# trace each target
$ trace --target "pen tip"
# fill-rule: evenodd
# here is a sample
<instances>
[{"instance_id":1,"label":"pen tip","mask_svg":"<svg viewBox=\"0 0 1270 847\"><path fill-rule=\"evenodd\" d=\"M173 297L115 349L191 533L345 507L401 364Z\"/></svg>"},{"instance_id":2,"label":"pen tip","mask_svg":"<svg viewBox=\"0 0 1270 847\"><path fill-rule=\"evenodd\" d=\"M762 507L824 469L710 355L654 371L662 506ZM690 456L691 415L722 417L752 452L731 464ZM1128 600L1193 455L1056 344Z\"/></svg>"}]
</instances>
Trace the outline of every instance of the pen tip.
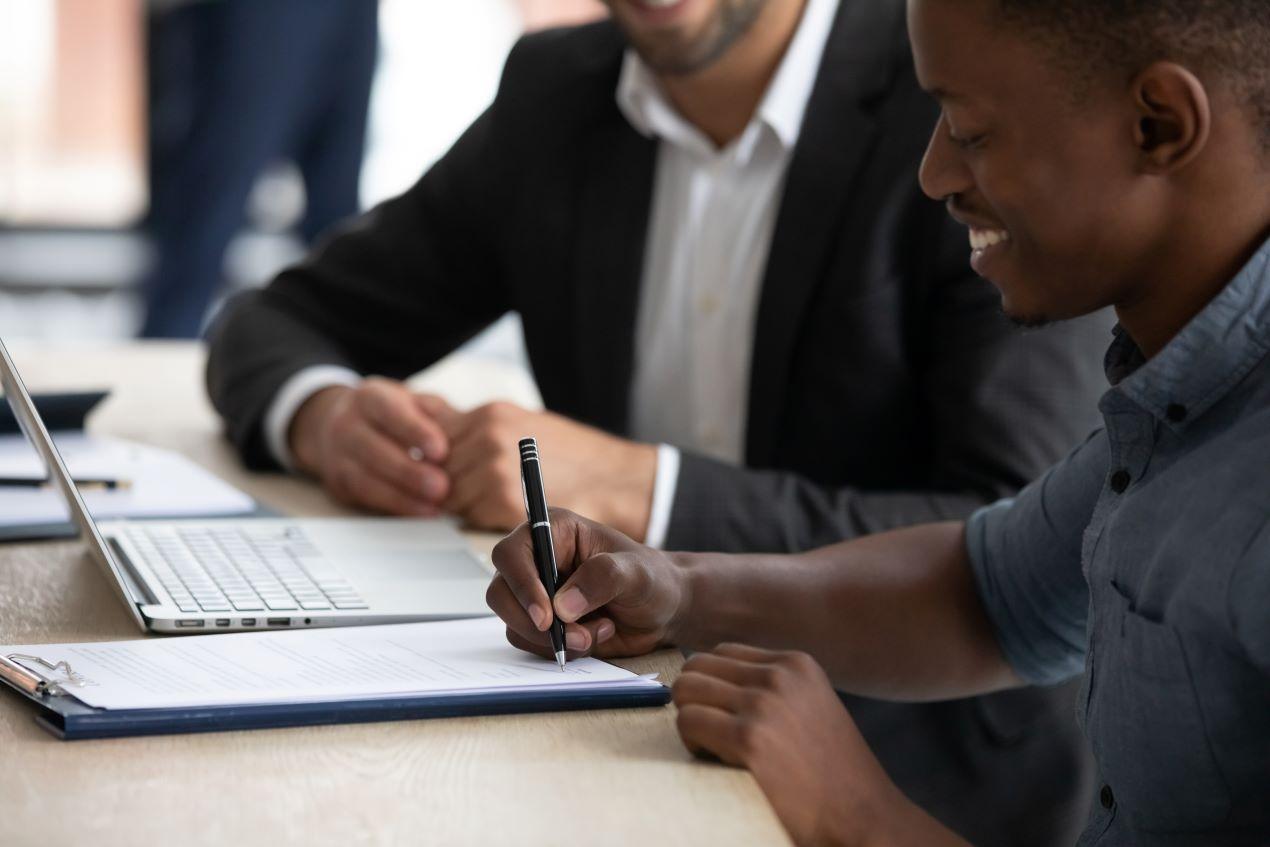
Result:
<instances>
[{"instance_id":1,"label":"pen tip","mask_svg":"<svg viewBox=\"0 0 1270 847\"><path fill-rule=\"evenodd\" d=\"M565 672L565 664L566 660L564 651L560 651L555 653L555 657L561 672Z\"/></svg>"}]
</instances>

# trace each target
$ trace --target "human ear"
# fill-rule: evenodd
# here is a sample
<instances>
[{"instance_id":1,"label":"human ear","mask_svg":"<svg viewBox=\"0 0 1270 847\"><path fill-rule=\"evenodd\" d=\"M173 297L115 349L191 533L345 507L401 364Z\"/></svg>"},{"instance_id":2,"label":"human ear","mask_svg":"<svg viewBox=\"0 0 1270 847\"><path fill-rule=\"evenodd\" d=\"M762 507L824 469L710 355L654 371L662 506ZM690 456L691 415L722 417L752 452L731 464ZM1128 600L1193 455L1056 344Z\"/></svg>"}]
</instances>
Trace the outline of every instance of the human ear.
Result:
<instances>
[{"instance_id":1,"label":"human ear","mask_svg":"<svg viewBox=\"0 0 1270 847\"><path fill-rule=\"evenodd\" d=\"M1137 119L1134 129L1134 141L1139 153L1140 166L1148 173L1164 174L1180 169L1196 158L1206 145L1211 131L1212 120L1210 98L1203 84L1190 70L1176 63L1155 62L1137 75L1131 83L1131 89L1137 111Z\"/></svg>"}]
</instances>

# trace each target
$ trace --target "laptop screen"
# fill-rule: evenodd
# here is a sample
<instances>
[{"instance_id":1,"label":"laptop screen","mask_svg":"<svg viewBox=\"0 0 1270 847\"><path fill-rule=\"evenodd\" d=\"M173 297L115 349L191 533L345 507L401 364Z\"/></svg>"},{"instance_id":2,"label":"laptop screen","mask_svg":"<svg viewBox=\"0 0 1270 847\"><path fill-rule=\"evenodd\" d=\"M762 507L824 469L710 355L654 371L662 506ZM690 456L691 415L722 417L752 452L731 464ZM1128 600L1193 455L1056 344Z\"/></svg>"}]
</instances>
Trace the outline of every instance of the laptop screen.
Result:
<instances>
[{"instance_id":1,"label":"laptop screen","mask_svg":"<svg viewBox=\"0 0 1270 847\"><path fill-rule=\"evenodd\" d=\"M94 556L108 571L107 576L141 629L147 629L145 622L132 599L126 594L123 570L100 533L20 377L5 345L0 339L0 386L24 434L40 456L50 479L65 499L72 517L92 549Z\"/></svg>"}]
</instances>

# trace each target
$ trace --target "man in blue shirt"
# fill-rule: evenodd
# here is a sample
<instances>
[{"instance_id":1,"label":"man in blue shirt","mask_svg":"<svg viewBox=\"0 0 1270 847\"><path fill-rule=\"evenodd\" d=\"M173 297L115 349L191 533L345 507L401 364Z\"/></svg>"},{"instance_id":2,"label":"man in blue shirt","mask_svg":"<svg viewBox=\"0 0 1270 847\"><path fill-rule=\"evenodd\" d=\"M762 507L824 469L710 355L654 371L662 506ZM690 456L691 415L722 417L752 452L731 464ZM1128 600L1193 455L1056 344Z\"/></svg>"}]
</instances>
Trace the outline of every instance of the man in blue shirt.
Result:
<instances>
[{"instance_id":1,"label":"man in blue shirt","mask_svg":"<svg viewBox=\"0 0 1270 847\"><path fill-rule=\"evenodd\" d=\"M1106 426L1017 497L980 510L971 519L879 535L792 557L663 554L568 513L554 515L557 550L566 576L553 604L576 654L630 655L673 643L698 649L675 685L679 730L689 748L750 769L799 844L962 844L893 788L830 685L875 697L932 700L1084 676L1077 709L1103 777L1081 844L1268 844L1270 839L1270 232L1270 3L1252 0L909 0L909 21L919 79L943 107L922 170L923 188L970 228L971 264L1000 288L1004 310L1023 323L1045 323L1113 305L1121 322L1105 361L1110 387L1099 405ZM517 646L543 653L549 608L522 527L498 547L489 598Z\"/></svg>"}]
</instances>

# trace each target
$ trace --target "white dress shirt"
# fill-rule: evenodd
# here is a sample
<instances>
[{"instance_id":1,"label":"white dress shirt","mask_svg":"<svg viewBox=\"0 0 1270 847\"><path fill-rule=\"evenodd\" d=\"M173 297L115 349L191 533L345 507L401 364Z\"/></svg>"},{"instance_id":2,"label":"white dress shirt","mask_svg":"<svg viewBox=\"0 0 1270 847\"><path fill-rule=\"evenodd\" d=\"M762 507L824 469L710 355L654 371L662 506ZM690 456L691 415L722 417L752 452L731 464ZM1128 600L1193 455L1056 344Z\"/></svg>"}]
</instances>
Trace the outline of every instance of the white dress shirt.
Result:
<instances>
[{"instance_id":1,"label":"white dress shirt","mask_svg":"<svg viewBox=\"0 0 1270 847\"><path fill-rule=\"evenodd\" d=\"M660 140L636 329L635 369L631 389L631 434L636 439L660 444L647 542L658 547L664 541L678 478L679 452L671 444L737 465L743 461L755 312L787 169L837 7L837 0L807 0L800 24L753 118L739 136L721 149L675 111L652 72L632 49L625 55L616 95L619 110L638 132ZM356 373L327 366L302 370L283 385L265 417L266 438L274 455L285 467L291 464L286 435L293 415L307 398L326 385L355 383Z\"/></svg>"}]
</instances>

